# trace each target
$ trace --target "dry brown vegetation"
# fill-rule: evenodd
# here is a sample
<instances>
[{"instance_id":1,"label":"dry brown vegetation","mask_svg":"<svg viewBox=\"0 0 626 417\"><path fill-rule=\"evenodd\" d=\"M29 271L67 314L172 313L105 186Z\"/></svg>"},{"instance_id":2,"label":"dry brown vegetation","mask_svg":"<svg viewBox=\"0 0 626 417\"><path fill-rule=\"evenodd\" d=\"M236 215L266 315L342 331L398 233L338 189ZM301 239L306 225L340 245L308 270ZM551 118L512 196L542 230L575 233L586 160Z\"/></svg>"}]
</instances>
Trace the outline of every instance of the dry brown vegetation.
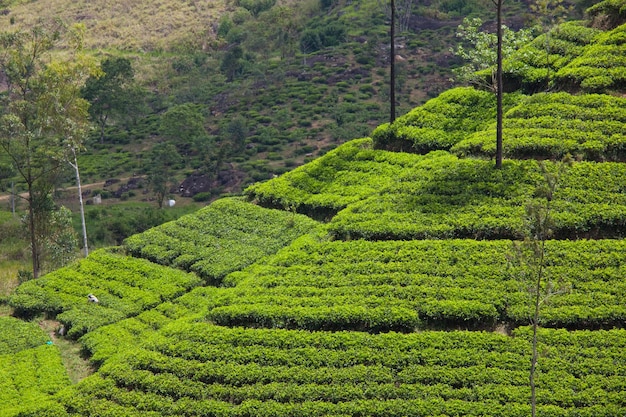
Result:
<instances>
[{"instance_id":1,"label":"dry brown vegetation","mask_svg":"<svg viewBox=\"0 0 626 417\"><path fill-rule=\"evenodd\" d=\"M102 51L112 49L133 52L169 51L176 48L199 47L206 47L213 39L218 20L227 8L225 0L88 0L37 0L22 4L15 4L7 8L8 12L0 16L0 27L8 31L12 27L19 28L30 27L40 19L47 20L59 18L68 23L83 23L86 27L85 47Z\"/></svg>"}]
</instances>

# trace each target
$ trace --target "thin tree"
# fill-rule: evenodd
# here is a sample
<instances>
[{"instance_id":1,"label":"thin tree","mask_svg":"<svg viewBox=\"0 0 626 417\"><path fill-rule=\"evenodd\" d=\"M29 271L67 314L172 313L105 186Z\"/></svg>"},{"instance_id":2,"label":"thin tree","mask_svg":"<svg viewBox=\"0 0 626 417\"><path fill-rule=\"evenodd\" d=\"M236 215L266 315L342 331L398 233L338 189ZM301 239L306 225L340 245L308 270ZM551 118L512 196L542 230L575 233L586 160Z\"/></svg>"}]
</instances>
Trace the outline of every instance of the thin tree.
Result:
<instances>
[{"instance_id":1,"label":"thin tree","mask_svg":"<svg viewBox=\"0 0 626 417\"><path fill-rule=\"evenodd\" d=\"M386 15L390 17L390 29L389 34L390 54L389 58L390 64L390 85L389 89L390 105L390 123L394 123L396 116L396 41L396 31L399 25L400 31L408 30L412 11L412 7L414 0L389 0L389 3L378 0L378 4Z\"/></svg>"},{"instance_id":2,"label":"thin tree","mask_svg":"<svg viewBox=\"0 0 626 417\"><path fill-rule=\"evenodd\" d=\"M89 254L87 234L85 217L84 208L84 204L82 196L82 188L81 184L79 168L77 159L76 148L70 147L73 155L73 161L69 160L68 162L72 167L75 171L78 192L80 211L81 223L82 229L83 245L83 249L84 255L86 258Z\"/></svg>"},{"instance_id":3,"label":"thin tree","mask_svg":"<svg viewBox=\"0 0 626 417\"><path fill-rule=\"evenodd\" d=\"M535 194L540 197L526 205L526 236L523 242L514 244L514 257L522 268L521 275L522 281L528 285L528 290L531 297L532 310L530 314L530 320L532 328L532 350L529 377L531 412L531 417L536 417L536 376L539 359L538 348L538 333L540 322L542 305L554 296L565 292L569 290L568 286L560 280L554 280L547 272L547 257L546 242L553 237L554 223L552 216L552 203L560 181L572 161L568 154L561 162L556 163L554 169L550 170L542 160L539 164L543 179Z\"/></svg>"},{"instance_id":4,"label":"thin tree","mask_svg":"<svg viewBox=\"0 0 626 417\"><path fill-rule=\"evenodd\" d=\"M395 44L395 23L396 17L395 0L390 0L390 12L391 16L390 31L390 123L394 123L396 116L396 100L395 96L396 86L396 74L395 63L396 59Z\"/></svg>"},{"instance_id":5,"label":"thin tree","mask_svg":"<svg viewBox=\"0 0 626 417\"><path fill-rule=\"evenodd\" d=\"M70 148L81 145L88 128L88 103L80 97L80 87L95 68L93 61L80 53L84 26L75 26L68 30L60 24L52 25L37 25L27 32L0 33L0 71L7 84L6 102L0 115L0 149L6 153L19 177L26 187L28 211L27 219L34 279L39 276L43 259L43 236L50 213L54 208L50 197L62 174L70 155ZM64 38L71 53L68 60L55 60L51 58L54 47Z\"/></svg>"},{"instance_id":6,"label":"thin tree","mask_svg":"<svg viewBox=\"0 0 626 417\"><path fill-rule=\"evenodd\" d=\"M503 0L492 0L496 7L497 19L497 53L496 84L497 113L496 134L496 169L502 169L503 149L503 71L502 64L503 56L502 49L503 39L502 14Z\"/></svg>"}]
</instances>

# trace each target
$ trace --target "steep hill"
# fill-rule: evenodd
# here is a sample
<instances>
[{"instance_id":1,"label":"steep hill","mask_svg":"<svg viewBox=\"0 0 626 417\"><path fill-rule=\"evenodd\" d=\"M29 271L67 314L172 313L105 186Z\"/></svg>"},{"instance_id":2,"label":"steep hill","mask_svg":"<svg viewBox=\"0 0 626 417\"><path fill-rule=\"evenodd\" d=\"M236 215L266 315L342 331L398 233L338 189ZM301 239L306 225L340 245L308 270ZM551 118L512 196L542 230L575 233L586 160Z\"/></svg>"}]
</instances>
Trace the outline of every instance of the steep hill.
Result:
<instances>
[{"instance_id":1,"label":"steep hill","mask_svg":"<svg viewBox=\"0 0 626 417\"><path fill-rule=\"evenodd\" d=\"M76 339L98 370L74 386L59 368L55 350L45 362L56 379L51 388L38 374L37 359L26 361L21 372L6 378L8 416L255 416L531 416L531 391L539 416L618 416L626 414L626 262L624 252L626 229L626 172L622 142L626 118L623 85L618 77L591 92L585 89L584 76L564 82L557 78L551 85L564 91L534 93L533 71L518 72L520 90L508 94L505 122L505 159L502 169L496 169L491 158L493 98L473 88L453 88L402 116L393 125L381 125L368 137L352 140L283 175L248 187L243 196L223 198L196 212L129 238L121 246L93 252L88 258L20 286L8 301L22 319L45 317L58 319L66 339ZM22 323L10 335L15 347L5 342L8 364L22 351L51 347L33 325ZM573 62L610 38L614 49L623 48L623 23L594 30L577 57L569 51L564 61ZM530 387L531 363L535 353L538 365ZM539 328L536 336L529 324L535 320ZM99 303L88 302L90 292L98 297Z\"/></svg>"},{"instance_id":2,"label":"steep hill","mask_svg":"<svg viewBox=\"0 0 626 417\"><path fill-rule=\"evenodd\" d=\"M184 104L194 104L202 114L211 151L209 158L202 149L185 150L185 163L177 168L179 182L191 174L204 175L204 186L191 192L241 191L245 185L283 173L355 137L369 135L372 129L389 118L388 91L388 19L384 4L377 0L369 0L356 3L348 1L201 1L123 2L38 0L34 2L6 2L0 14L0 27L10 30L28 27L39 19L61 18L68 24L77 22L85 25L85 46L101 59L121 57L131 60L137 82L142 86L144 107L138 105L132 118L110 117L102 143L96 134L90 139L80 161L85 182L98 182L114 177L126 177L147 172L150 164L149 153L155 143L166 139L160 130L161 118L169 109ZM450 87L451 68L459 62L448 49L460 41L453 35L463 16L470 13L492 20L491 12L475 1L463 4L450 0L442 0L421 5L404 2L401 7L411 4L411 14L401 12L397 43L397 98L399 115ZM530 21L522 2L508 6L506 22L517 29ZM224 64L238 49L242 54L229 65ZM231 143L234 128L241 143ZM234 184L226 181L236 177Z\"/></svg>"}]
</instances>

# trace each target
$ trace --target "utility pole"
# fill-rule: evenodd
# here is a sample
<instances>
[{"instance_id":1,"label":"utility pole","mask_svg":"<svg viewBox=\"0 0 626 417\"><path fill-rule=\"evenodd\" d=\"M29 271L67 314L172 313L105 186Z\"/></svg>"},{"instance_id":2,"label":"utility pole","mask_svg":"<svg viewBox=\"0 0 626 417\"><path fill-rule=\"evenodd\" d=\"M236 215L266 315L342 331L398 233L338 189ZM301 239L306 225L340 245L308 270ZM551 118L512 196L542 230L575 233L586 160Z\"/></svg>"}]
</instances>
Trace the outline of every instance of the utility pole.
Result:
<instances>
[{"instance_id":1,"label":"utility pole","mask_svg":"<svg viewBox=\"0 0 626 417\"><path fill-rule=\"evenodd\" d=\"M395 0L390 0L391 10L390 40L390 124L395 121L396 113L395 85L396 84L395 77L395 55L396 57L395 48L395 16L396 18Z\"/></svg>"},{"instance_id":2,"label":"utility pole","mask_svg":"<svg viewBox=\"0 0 626 417\"><path fill-rule=\"evenodd\" d=\"M496 81L497 113L496 152L496 169L502 169L503 149L503 85L502 50L503 37L502 24L502 8L503 0L494 0L497 11L497 60Z\"/></svg>"},{"instance_id":3,"label":"utility pole","mask_svg":"<svg viewBox=\"0 0 626 417\"><path fill-rule=\"evenodd\" d=\"M12 212L13 217L15 217L15 211L16 207L15 200L15 192L14 181L12 181L11 184L11 195L10 199Z\"/></svg>"}]
</instances>

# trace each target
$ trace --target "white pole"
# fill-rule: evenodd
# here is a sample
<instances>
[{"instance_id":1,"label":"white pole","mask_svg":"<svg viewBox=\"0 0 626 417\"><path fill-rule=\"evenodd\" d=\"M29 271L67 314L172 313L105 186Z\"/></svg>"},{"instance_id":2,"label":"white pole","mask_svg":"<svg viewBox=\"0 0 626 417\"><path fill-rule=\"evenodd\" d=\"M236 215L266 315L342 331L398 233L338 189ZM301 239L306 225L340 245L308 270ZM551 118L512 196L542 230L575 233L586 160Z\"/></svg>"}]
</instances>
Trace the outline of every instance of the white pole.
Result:
<instances>
[{"instance_id":1,"label":"white pole","mask_svg":"<svg viewBox=\"0 0 626 417\"><path fill-rule=\"evenodd\" d=\"M12 180L11 185L11 199L10 197L11 202L12 214L14 218L15 216L15 190L14 183Z\"/></svg>"},{"instance_id":2,"label":"white pole","mask_svg":"<svg viewBox=\"0 0 626 417\"><path fill-rule=\"evenodd\" d=\"M83 238L84 252L86 258L89 254L87 235L85 218L84 211L84 207L82 195L82 191L77 160L76 151L74 147L72 147L72 150L74 158L74 163L70 162L70 165L75 169L77 184L79 199L80 211L82 227Z\"/></svg>"}]
</instances>

